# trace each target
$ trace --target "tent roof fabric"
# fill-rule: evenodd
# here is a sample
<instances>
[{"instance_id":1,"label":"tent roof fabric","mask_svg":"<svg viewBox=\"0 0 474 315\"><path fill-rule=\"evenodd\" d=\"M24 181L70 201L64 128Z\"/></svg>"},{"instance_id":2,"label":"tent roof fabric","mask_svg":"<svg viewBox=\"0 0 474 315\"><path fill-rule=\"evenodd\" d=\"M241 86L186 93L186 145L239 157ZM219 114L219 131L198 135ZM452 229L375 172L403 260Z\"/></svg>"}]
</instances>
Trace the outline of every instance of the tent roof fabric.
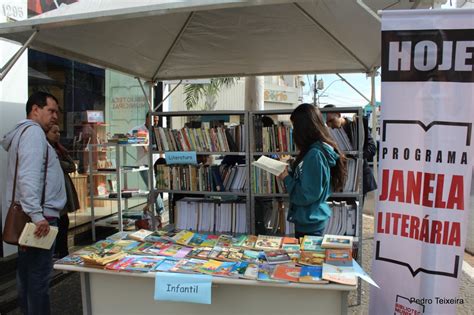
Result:
<instances>
[{"instance_id":1,"label":"tent roof fabric","mask_svg":"<svg viewBox=\"0 0 474 315\"><path fill-rule=\"evenodd\" d=\"M42 51L99 66L113 69L149 80L163 80L187 78L295 73L367 72L380 65L380 22L373 12L387 6L394 1L372 0L366 2L373 11L367 11L359 1L335 0L289 1L274 0L246 1L242 0L214 1L185 1L141 0L134 1L108 0L95 1L83 0L24 21L0 24L0 36L24 44L34 31L39 32L29 47ZM395 8L410 8L414 4L407 0L401 0Z\"/></svg>"}]
</instances>

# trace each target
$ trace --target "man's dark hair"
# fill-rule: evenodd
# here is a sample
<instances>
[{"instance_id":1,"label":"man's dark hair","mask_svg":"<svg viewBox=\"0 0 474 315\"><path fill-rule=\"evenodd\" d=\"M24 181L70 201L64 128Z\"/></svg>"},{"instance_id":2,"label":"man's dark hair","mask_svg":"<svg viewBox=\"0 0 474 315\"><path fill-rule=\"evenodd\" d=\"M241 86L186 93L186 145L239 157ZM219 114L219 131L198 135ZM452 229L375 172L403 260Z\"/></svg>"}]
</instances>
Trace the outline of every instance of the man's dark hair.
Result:
<instances>
[{"instance_id":1,"label":"man's dark hair","mask_svg":"<svg viewBox=\"0 0 474 315\"><path fill-rule=\"evenodd\" d=\"M327 104L329 105L325 105L324 108L333 108L337 107L333 104Z\"/></svg>"},{"instance_id":2,"label":"man's dark hair","mask_svg":"<svg viewBox=\"0 0 474 315\"><path fill-rule=\"evenodd\" d=\"M59 103L56 97L51 94L44 92L39 91L41 92L36 92L31 95L30 96L26 104L26 112L27 116L31 113L33 105L37 105L38 107L43 108L48 105L47 104L47 98L52 98L55 102L59 104Z\"/></svg>"},{"instance_id":3,"label":"man's dark hair","mask_svg":"<svg viewBox=\"0 0 474 315\"><path fill-rule=\"evenodd\" d=\"M264 127L270 127L274 126L274 122L272 118L268 116L262 116L261 119L263 126Z\"/></svg>"}]
</instances>

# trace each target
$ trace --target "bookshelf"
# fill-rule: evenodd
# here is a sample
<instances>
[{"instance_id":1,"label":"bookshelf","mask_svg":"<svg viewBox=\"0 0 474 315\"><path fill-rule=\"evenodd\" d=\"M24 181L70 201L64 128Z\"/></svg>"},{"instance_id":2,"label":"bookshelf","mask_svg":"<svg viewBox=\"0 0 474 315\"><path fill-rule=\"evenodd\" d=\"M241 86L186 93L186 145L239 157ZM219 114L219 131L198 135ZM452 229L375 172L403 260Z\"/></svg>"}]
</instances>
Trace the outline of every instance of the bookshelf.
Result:
<instances>
[{"instance_id":1,"label":"bookshelf","mask_svg":"<svg viewBox=\"0 0 474 315\"><path fill-rule=\"evenodd\" d=\"M101 144L88 144L87 148L88 154L89 193L91 213L92 235L93 242L96 238L96 226L101 225L100 221L96 222L95 213L95 201L109 201L117 203L118 229L122 232L124 228L123 219L123 213L129 209L129 199L143 198L147 198L149 191L143 191L136 188L130 190L128 186L129 185L128 174L136 174L149 171L149 167L141 165L128 165L129 148L143 147L147 147L148 143L139 143L141 144L129 143L125 144L119 143L103 143ZM105 168L99 168L96 162L94 164L94 152L100 151L110 155L109 165ZM102 187L103 191L100 191L100 185L105 185L105 182L100 183L95 179L99 178L104 179L111 176L116 180L108 180L109 186L108 192L106 187Z\"/></svg>"},{"instance_id":2,"label":"bookshelf","mask_svg":"<svg viewBox=\"0 0 474 315\"><path fill-rule=\"evenodd\" d=\"M185 112L153 112L151 116L159 116L165 119L166 127L155 127L151 130L154 134L155 143L151 143L150 155L157 154L166 156L169 152L193 152L199 160L197 165L184 164L166 165L162 164L158 166L154 188L158 193L167 193L168 197L170 216L170 223L179 226L183 226L182 222L175 222L186 216L180 212L181 202L187 197L200 198L200 203L214 204L215 208L214 215L217 216L217 208L225 204L245 204L245 234L253 232L252 228L250 200L248 153L248 119L249 113L245 111L215 111L211 112L191 111ZM213 164L209 157L219 157L239 160L244 163L231 167L225 167ZM234 230L219 230L217 224L215 230L208 230L200 232L238 233ZM233 215L231 220L242 221L241 216L236 219ZM184 199L178 199L184 195ZM244 232L240 228L240 233Z\"/></svg>"},{"instance_id":3,"label":"bookshelf","mask_svg":"<svg viewBox=\"0 0 474 315\"><path fill-rule=\"evenodd\" d=\"M177 133L178 128L182 134L186 130L183 121L177 126L173 126L173 119L177 117L192 117L196 121L211 121L212 117L233 116L239 116L238 121L242 127L241 134L242 140L239 144L239 150L215 150L209 149L209 145L201 144L206 150L191 150L198 148L192 144L174 145L173 149L168 143L168 150L163 150L163 144L158 142L166 141L162 133L156 135L157 142L149 154L163 154L178 149L177 151L193 151L198 156L220 155L224 156L231 155L245 158L246 185L242 191L207 191L203 189L178 189L174 187L156 187L157 192L170 194L170 223L174 223L176 217L173 196L177 194L194 197L199 196L206 198L211 196L218 197L240 197L246 199L248 233L253 234L257 233L256 222L256 199L269 201L276 200L284 204L289 195L283 191L259 191L257 186L262 185L254 180L254 168L250 163L262 155L287 156L293 156L297 153L291 140L291 126L289 119L292 109L286 110L248 111L183 112L155 112L151 114L165 118L167 127L162 129L172 135L173 133L177 143L180 137ZM353 159L354 166L351 189L333 193L328 200L336 202L356 205L356 215L353 235L358 246L358 259L360 259L361 245L359 241L362 228L362 216L363 198L362 187L363 137L362 108L356 107L349 107L345 108L335 108L321 109L321 113L335 112L354 115L357 119L357 146L343 151L345 155ZM269 129L266 135L262 135L262 131L257 129L263 127L259 124L262 116L276 117L275 125ZM291 234L291 231L284 227L280 227L272 232L266 231L259 231L263 234ZM270 187L277 187L276 179L273 175L269 175ZM273 220L284 225L287 217L280 212L280 218ZM279 133L283 129L286 134L285 145L278 142L284 138ZM278 118L286 116L288 123L283 125ZM266 144L256 142L262 138L266 140ZM176 172L185 177L189 174ZM273 129L276 135L269 136ZM167 139L171 144L172 140L168 135ZM201 138L206 136L201 133ZM281 210L279 205L277 211ZM187 133L189 137L189 129Z\"/></svg>"},{"instance_id":4,"label":"bookshelf","mask_svg":"<svg viewBox=\"0 0 474 315\"><path fill-rule=\"evenodd\" d=\"M290 126L289 119L292 109L284 110L253 111L249 113L249 135L250 143L249 158L252 162L262 155L272 155L280 157L284 156L293 156L297 154L288 136L292 134ZM322 113L333 112L354 115L357 120L357 142L356 147L348 150L342 150L347 157L353 159L352 177L348 176L353 185L341 192L333 192L327 202L332 202L356 204L356 221L353 235L358 249L357 258L360 262L362 247L361 241L362 221L363 195L362 177L363 153L363 124L362 117L363 113L362 108L356 107L348 107L344 108L324 108L320 109ZM278 185L274 183L275 179L274 175L268 175L272 180L271 187L276 189L264 192L259 191L256 186L261 185L261 182L268 184L268 178L256 180L254 172L258 172L255 167L250 167L251 188L251 198L250 203L252 220L256 225L256 199L262 199L270 200L275 199L283 203L287 200L288 196L286 192L278 190ZM262 116L273 117L275 125L272 127L263 127L260 122ZM286 210L285 208L284 217L273 220L276 222L283 222L283 224L289 224L286 220ZM278 230L277 234L287 234L288 230L285 226L280 226ZM280 118L286 119L289 124L282 124ZM339 144L340 139L335 139ZM280 212L279 217L284 213ZM269 147L269 151L264 149ZM285 143L281 144L282 139ZM280 211L274 209L271 211Z\"/></svg>"}]
</instances>

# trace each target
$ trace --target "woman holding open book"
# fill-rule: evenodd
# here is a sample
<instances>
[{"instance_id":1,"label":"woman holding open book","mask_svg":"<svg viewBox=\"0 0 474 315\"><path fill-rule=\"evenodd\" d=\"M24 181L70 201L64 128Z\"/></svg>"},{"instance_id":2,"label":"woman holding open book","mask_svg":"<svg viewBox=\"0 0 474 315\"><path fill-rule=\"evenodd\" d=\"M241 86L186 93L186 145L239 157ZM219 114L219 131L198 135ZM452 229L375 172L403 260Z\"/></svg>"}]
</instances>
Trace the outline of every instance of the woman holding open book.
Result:
<instances>
[{"instance_id":1,"label":"woman holding open book","mask_svg":"<svg viewBox=\"0 0 474 315\"><path fill-rule=\"evenodd\" d=\"M294 141L299 152L293 164L292 170L285 169L278 177L283 180L289 194L290 204L287 220L295 224L295 237L299 238L305 235L322 235L331 215L331 210L326 201L332 191L340 191L343 187L347 171L346 166L346 160L331 137L318 108L310 104L305 103L298 106L293 112L290 117L294 129L293 134Z\"/></svg>"}]
</instances>

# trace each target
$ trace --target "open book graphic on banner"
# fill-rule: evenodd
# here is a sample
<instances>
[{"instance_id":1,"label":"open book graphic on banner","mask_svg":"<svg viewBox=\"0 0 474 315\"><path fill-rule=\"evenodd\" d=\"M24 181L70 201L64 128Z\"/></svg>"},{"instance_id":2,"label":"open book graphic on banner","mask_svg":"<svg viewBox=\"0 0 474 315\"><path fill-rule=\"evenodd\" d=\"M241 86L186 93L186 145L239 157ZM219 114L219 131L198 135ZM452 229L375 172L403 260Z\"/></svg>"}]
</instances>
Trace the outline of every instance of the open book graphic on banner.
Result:
<instances>
[{"instance_id":1,"label":"open book graphic on banner","mask_svg":"<svg viewBox=\"0 0 474 315\"><path fill-rule=\"evenodd\" d=\"M261 156L258 160L252 163L253 165L262 169L276 176L280 175L286 168L288 164L265 156Z\"/></svg>"}]
</instances>

